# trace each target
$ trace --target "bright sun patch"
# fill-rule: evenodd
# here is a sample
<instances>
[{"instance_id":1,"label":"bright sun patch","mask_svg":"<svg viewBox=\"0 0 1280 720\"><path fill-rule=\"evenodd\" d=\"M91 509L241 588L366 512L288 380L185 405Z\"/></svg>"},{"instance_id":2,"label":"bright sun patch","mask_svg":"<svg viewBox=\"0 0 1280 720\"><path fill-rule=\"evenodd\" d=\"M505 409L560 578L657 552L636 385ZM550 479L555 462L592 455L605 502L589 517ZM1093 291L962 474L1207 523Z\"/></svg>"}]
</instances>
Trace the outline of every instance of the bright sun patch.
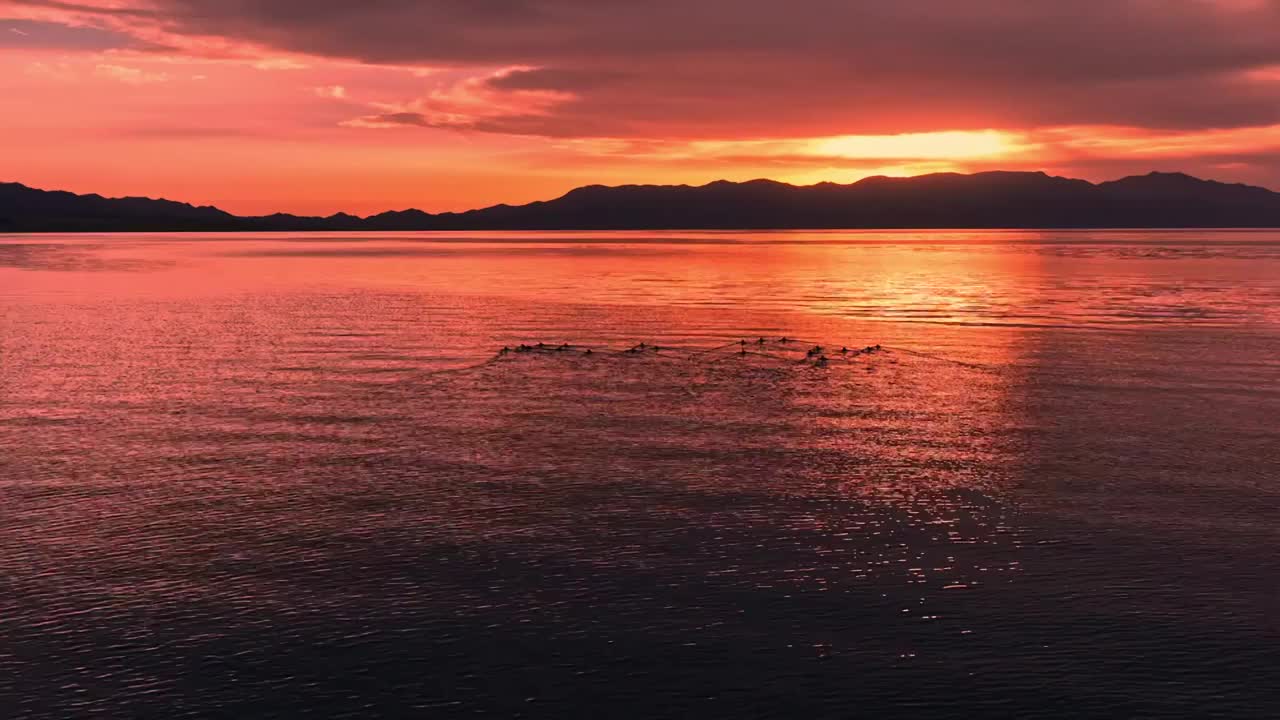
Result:
<instances>
[{"instance_id":1,"label":"bright sun patch","mask_svg":"<svg viewBox=\"0 0 1280 720\"><path fill-rule=\"evenodd\" d=\"M955 159L996 157L1006 155L1021 149L1019 138L1013 133L991 130L978 131L951 131L892 135L851 135L816 139L808 143L807 153L812 155L870 159L914 158L919 159Z\"/></svg>"}]
</instances>

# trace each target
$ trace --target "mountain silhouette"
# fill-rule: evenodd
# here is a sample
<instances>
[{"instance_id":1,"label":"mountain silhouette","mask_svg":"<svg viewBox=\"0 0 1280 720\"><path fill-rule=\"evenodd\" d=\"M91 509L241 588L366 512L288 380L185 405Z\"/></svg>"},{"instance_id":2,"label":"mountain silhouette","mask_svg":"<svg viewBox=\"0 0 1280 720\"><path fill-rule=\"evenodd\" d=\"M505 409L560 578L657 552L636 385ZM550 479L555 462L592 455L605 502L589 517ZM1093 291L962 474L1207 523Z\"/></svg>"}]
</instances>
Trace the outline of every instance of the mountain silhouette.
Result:
<instances>
[{"instance_id":1,"label":"mountain silhouette","mask_svg":"<svg viewBox=\"0 0 1280 720\"><path fill-rule=\"evenodd\" d=\"M796 186L769 180L742 182L717 181L702 186L670 185L585 186L554 199L517 206L499 205L465 212L432 214L413 209L361 217L340 213L325 218L283 214L253 217L232 215L217 208L146 198L113 198L34 189L17 183L0 184L0 232L68 232L358 230L751 229L888 228L1085 228L1280 227L1280 194L1264 188L1205 180L1179 173L1151 173L1098 184L1033 172L992 172L967 175L946 173L906 178L872 177L847 185L830 183Z\"/></svg>"}]
</instances>

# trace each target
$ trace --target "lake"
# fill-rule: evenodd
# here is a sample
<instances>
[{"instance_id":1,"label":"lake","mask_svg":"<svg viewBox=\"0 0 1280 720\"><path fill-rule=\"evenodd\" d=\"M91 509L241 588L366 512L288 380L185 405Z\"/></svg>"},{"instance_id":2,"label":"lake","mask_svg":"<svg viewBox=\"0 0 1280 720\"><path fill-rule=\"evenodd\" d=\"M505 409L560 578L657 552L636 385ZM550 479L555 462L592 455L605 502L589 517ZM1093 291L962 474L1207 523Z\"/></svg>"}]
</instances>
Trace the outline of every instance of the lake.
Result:
<instances>
[{"instance_id":1,"label":"lake","mask_svg":"<svg viewBox=\"0 0 1280 720\"><path fill-rule=\"evenodd\" d=\"M1280 705L1280 231L690 232L0 236L0 704L6 717L887 717L1267 717ZM497 355L498 349L542 342L545 350Z\"/></svg>"}]
</instances>

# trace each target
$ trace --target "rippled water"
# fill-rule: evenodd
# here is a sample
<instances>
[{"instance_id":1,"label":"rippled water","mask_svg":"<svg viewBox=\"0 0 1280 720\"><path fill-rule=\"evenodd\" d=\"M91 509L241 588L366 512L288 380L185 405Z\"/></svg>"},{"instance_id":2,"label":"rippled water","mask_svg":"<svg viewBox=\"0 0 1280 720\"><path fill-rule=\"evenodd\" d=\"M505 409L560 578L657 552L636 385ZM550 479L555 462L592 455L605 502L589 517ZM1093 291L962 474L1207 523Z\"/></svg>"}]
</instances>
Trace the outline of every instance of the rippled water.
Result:
<instances>
[{"instance_id":1,"label":"rippled water","mask_svg":"<svg viewBox=\"0 0 1280 720\"><path fill-rule=\"evenodd\" d=\"M1149 233L662 233L0 237L0 715L7 717L884 717L1272 716L1279 702L1280 555L1280 233L1190 231ZM823 369L802 363L808 345L776 343L782 334L834 348L883 344L881 353L840 356ZM509 355L487 363L497 346L543 341L597 349ZM658 353L611 354L641 341L665 347ZM720 345L768 336L746 356Z\"/></svg>"}]
</instances>

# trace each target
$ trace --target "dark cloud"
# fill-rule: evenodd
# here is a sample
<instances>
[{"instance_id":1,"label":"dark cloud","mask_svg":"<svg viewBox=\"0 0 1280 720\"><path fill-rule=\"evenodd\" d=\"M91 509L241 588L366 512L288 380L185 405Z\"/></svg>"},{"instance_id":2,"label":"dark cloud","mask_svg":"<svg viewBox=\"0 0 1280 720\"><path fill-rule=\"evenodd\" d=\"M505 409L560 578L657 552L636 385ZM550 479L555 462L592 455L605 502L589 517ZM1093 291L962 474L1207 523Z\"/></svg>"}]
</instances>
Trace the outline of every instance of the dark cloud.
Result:
<instances>
[{"instance_id":1,"label":"dark cloud","mask_svg":"<svg viewBox=\"0 0 1280 720\"><path fill-rule=\"evenodd\" d=\"M615 135L714 136L872 133L957 128L1109 123L1155 127L1223 127L1280 122L1277 81L1247 76L1248 71L1280 64L1280 0L789 0L363 0L152 0L146 5L171 33L228 36L291 51L381 63L416 63L465 67L527 66L489 81L498 90L550 89L573 92L579 97L523 124L529 133L562 134L576 126Z\"/></svg>"},{"instance_id":2,"label":"dark cloud","mask_svg":"<svg viewBox=\"0 0 1280 720\"><path fill-rule=\"evenodd\" d=\"M137 48L142 45L125 33L100 28L72 26L53 22L46 22L22 19L0 19L0 48L22 48L96 51L121 48Z\"/></svg>"},{"instance_id":3,"label":"dark cloud","mask_svg":"<svg viewBox=\"0 0 1280 720\"><path fill-rule=\"evenodd\" d=\"M136 18L144 18L159 19L159 14L148 9L123 6L105 6L97 4L66 2L59 0L8 0L14 5L67 11L79 14Z\"/></svg>"},{"instance_id":4,"label":"dark cloud","mask_svg":"<svg viewBox=\"0 0 1280 720\"><path fill-rule=\"evenodd\" d=\"M176 26L188 32L240 35L304 51L385 61L481 62L554 64L558 61L609 61L639 57L736 53L794 56L926 66L1052 77L1112 77L1233 69L1277 60L1279 5L1272 1L1208 0L1076 0L1068 4L1057 0L904 0L893 4L875 0L647 0L382 0L160 0L152 4Z\"/></svg>"}]
</instances>

